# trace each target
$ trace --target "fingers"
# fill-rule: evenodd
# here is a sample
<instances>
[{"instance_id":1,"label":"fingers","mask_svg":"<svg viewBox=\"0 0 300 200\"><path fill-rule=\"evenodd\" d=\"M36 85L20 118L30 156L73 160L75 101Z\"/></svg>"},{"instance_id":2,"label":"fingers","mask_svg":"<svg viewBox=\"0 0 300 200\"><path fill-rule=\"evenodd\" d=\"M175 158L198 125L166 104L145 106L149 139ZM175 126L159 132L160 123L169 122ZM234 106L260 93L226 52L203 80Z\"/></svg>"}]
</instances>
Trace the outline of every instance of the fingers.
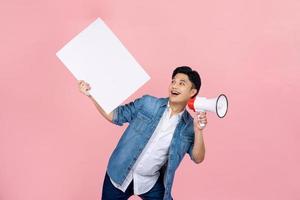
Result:
<instances>
[{"instance_id":1,"label":"fingers","mask_svg":"<svg viewBox=\"0 0 300 200\"><path fill-rule=\"evenodd\" d=\"M205 116L206 114L206 112L197 112L197 114L201 116Z\"/></svg>"},{"instance_id":2,"label":"fingers","mask_svg":"<svg viewBox=\"0 0 300 200\"><path fill-rule=\"evenodd\" d=\"M91 89L90 85L86 82L82 80L78 81L79 86L82 87Z\"/></svg>"},{"instance_id":3,"label":"fingers","mask_svg":"<svg viewBox=\"0 0 300 200\"><path fill-rule=\"evenodd\" d=\"M200 123L205 124L207 123L207 120L199 120Z\"/></svg>"},{"instance_id":4,"label":"fingers","mask_svg":"<svg viewBox=\"0 0 300 200\"><path fill-rule=\"evenodd\" d=\"M197 112L196 114L199 120L200 119L205 119L206 117L206 112Z\"/></svg>"},{"instance_id":5,"label":"fingers","mask_svg":"<svg viewBox=\"0 0 300 200\"><path fill-rule=\"evenodd\" d=\"M91 88L89 84L83 80L79 80L78 82L80 91L87 95L88 94L87 91L89 91Z\"/></svg>"},{"instance_id":6,"label":"fingers","mask_svg":"<svg viewBox=\"0 0 300 200\"><path fill-rule=\"evenodd\" d=\"M197 112L197 114L196 121L197 121L201 124L205 124L205 126L208 122L207 121L206 112Z\"/></svg>"}]
</instances>

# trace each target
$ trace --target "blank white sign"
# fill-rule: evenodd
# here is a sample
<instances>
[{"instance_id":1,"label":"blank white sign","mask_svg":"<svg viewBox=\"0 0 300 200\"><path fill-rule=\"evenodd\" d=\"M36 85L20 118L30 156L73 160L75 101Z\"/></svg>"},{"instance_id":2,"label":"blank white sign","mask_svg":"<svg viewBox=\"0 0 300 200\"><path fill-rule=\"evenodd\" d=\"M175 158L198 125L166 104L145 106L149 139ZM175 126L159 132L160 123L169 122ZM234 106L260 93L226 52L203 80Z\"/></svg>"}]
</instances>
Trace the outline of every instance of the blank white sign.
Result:
<instances>
[{"instance_id":1,"label":"blank white sign","mask_svg":"<svg viewBox=\"0 0 300 200\"><path fill-rule=\"evenodd\" d=\"M109 113L118 106L150 79L150 77L139 64L110 29L106 25L99 17L94 22L76 36L61 49L56 54L58 57L75 77L78 80L83 80L90 84L91 88L89 92L95 99L100 106L104 109L106 113Z\"/></svg>"}]
</instances>

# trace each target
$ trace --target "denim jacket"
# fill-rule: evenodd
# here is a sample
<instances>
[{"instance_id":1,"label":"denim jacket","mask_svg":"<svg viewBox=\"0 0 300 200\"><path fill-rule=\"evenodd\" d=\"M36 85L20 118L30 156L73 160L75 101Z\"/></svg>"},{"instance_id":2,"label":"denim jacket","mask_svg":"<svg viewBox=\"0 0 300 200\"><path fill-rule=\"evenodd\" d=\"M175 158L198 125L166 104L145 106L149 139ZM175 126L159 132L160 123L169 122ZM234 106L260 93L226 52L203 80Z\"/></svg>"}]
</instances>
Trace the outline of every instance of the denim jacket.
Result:
<instances>
[{"instance_id":1,"label":"denim jacket","mask_svg":"<svg viewBox=\"0 0 300 200\"><path fill-rule=\"evenodd\" d=\"M108 163L107 172L110 177L118 184L122 184L127 175L150 138L159 122L162 115L167 107L168 99L170 98L159 98L149 95L145 95L127 104L118 106L113 112L113 118L112 122L117 125L121 126L128 121L129 125L125 130L113 152L112 153ZM189 112L185 109L180 120L175 129L173 137L169 148L168 159L165 165L161 168L160 173L164 173L164 181L165 191L163 200L169 200L173 199L171 193L175 172L186 153L188 153L192 160L192 150L194 142L194 136L193 119Z\"/></svg>"}]
</instances>

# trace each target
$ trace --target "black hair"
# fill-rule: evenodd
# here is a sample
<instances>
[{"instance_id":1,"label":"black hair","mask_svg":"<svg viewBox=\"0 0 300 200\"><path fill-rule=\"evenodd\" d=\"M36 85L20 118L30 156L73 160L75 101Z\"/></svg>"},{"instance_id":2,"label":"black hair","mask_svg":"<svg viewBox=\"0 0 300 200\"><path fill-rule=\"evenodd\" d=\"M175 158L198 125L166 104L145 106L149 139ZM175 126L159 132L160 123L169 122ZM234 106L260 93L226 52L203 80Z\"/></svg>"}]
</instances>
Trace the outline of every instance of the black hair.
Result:
<instances>
[{"instance_id":1,"label":"black hair","mask_svg":"<svg viewBox=\"0 0 300 200\"><path fill-rule=\"evenodd\" d=\"M176 74L181 73L186 74L191 82L192 82L192 88L197 89L197 93L190 98L194 98L199 92L201 85L201 80L200 76L197 71L193 70L188 66L181 66L179 67L178 67L174 70L172 75L172 79L174 78Z\"/></svg>"}]
</instances>

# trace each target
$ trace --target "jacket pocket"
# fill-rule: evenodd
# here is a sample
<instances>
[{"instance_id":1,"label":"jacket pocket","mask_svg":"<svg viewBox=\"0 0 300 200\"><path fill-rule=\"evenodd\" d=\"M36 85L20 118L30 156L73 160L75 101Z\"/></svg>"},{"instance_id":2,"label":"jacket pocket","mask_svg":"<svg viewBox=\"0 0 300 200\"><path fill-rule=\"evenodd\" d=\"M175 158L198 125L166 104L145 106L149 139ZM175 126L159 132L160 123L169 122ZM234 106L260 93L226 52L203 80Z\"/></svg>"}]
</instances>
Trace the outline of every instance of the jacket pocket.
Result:
<instances>
[{"instance_id":1,"label":"jacket pocket","mask_svg":"<svg viewBox=\"0 0 300 200\"><path fill-rule=\"evenodd\" d=\"M148 126L151 121L151 118L145 114L141 112L138 112L136 117L131 124L132 128L137 131L139 132L140 131L144 131L147 126Z\"/></svg>"}]
</instances>

